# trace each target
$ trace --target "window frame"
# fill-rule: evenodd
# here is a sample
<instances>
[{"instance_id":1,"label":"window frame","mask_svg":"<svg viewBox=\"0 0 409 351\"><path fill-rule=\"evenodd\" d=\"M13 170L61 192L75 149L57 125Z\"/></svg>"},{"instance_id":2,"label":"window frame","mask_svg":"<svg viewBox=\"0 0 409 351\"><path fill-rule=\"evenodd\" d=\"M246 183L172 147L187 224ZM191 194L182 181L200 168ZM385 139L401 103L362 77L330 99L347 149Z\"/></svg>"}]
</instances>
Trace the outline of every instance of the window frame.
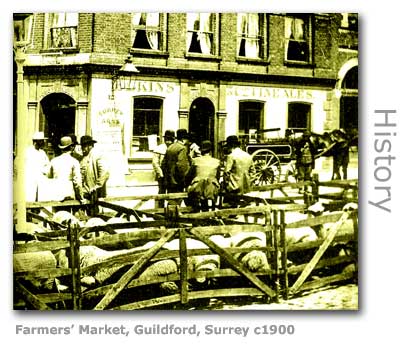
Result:
<instances>
[{"instance_id":1,"label":"window frame","mask_svg":"<svg viewBox=\"0 0 409 351\"><path fill-rule=\"evenodd\" d=\"M287 103L287 129L307 130L311 131L312 121L312 104L311 102L299 101L291 101ZM296 105L301 105L305 107L307 106L309 109L308 114L306 120L305 127L291 126L290 125L290 106L294 106Z\"/></svg>"},{"instance_id":2,"label":"window frame","mask_svg":"<svg viewBox=\"0 0 409 351\"><path fill-rule=\"evenodd\" d=\"M134 25L133 20L134 16L139 13L137 12L132 13L131 39L130 48L130 53L135 53L151 55L165 54L167 50L167 13L157 12L148 12L151 13L159 13L159 26L155 27L156 26L138 25ZM139 48L134 46L135 41L138 30L143 30L147 33L148 29L154 31L159 34L158 49L146 48ZM141 15L144 13L140 13Z\"/></svg>"},{"instance_id":3,"label":"window frame","mask_svg":"<svg viewBox=\"0 0 409 351\"><path fill-rule=\"evenodd\" d=\"M186 27L185 25L186 31L186 40L185 53L185 57L189 58L217 58L219 54L219 42L220 14L211 12L194 12L190 13L186 13ZM191 41L189 45L189 33L192 32L192 37L196 33L198 37L202 31L188 28L188 15L199 15L202 13L209 13L211 17L211 31L206 33L212 33L212 39L210 53L206 53L193 51L189 51L189 47L191 46Z\"/></svg>"},{"instance_id":4,"label":"window frame","mask_svg":"<svg viewBox=\"0 0 409 351\"><path fill-rule=\"evenodd\" d=\"M284 60L285 64L290 65L292 64L297 65L311 65L313 62L313 30L312 26L313 26L312 16L309 14L286 14L284 18ZM301 40L292 39L287 37L287 19L293 19L291 20L299 19L303 20L305 27L304 32L305 39ZM289 45L290 41L301 43L299 42L305 43L308 51L306 60L288 59L288 55Z\"/></svg>"},{"instance_id":5,"label":"window frame","mask_svg":"<svg viewBox=\"0 0 409 351\"><path fill-rule=\"evenodd\" d=\"M132 119L130 129L130 139L129 143L130 153L130 158L137 158L139 153L148 152L152 152L153 150L149 148L148 136L154 134L140 135L135 135L134 132L135 124L135 120L137 115L137 111L142 111L146 112L151 111L156 111L158 114L158 120L157 143L162 135L163 113L163 109L165 97L150 95L139 96L133 96ZM160 102L160 108L137 108L137 101L148 100ZM138 150L134 150L136 143L136 138L141 146L141 138L147 140L144 140L144 145L148 145L148 149ZM148 125L145 119L144 123L144 127L146 130ZM141 125L141 123L138 124Z\"/></svg>"},{"instance_id":6,"label":"window frame","mask_svg":"<svg viewBox=\"0 0 409 351\"><path fill-rule=\"evenodd\" d=\"M58 12L54 13L50 13L46 14L46 17L44 29L44 49L50 51L54 51L56 50L65 52L66 51L75 51L79 50L79 20L80 14L77 12ZM74 35L71 33L70 39L74 42L72 46L57 46L53 45L53 35L52 33L54 29L72 29L68 32L73 32L74 30ZM72 15L72 14L76 15L76 25L61 26L57 26L53 25L54 19L55 21L55 16L65 15L63 16ZM64 18L64 22L66 22L68 18Z\"/></svg>"},{"instance_id":7,"label":"window frame","mask_svg":"<svg viewBox=\"0 0 409 351\"><path fill-rule=\"evenodd\" d=\"M267 60L268 56L267 48L268 44L267 36L268 28L267 13L237 13L236 17L237 21L236 30L236 34L237 38L236 43L236 55L237 61L263 61ZM242 40L251 39L248 35L244 36L242 32L239 31L239 15L246 15L248 21L248 15L257 14L259 20L258 24L258 28L259 34L257 35L258 39L259 48L258 49L258 57L253 57L244 55L240 55L241 48L242 44Z\"/></svg>"},{"instance_id":8,"label":"window frame","mask_svg":"<svg viewBox=\"0 0 409 351\"><path fill-rule=\"evenodd\" d=\"M237 134L242 145L248 144L250 140L250 130L255 128L249 128L249 122L253 118L247 118L246 125L248 130L244 129L244 133L241 133L240 125L242 124L242 114L246 111L252 110L256 111L256 109L240 109L245 104L256 104L260 107L259 112L259 117L258 122L259 126L255 129L264 129L265 120L266 102L261 100L251 99L246 99L244 100L239 100L238 102L239 106L238 107Z\"/></svg>"}]
</instances>

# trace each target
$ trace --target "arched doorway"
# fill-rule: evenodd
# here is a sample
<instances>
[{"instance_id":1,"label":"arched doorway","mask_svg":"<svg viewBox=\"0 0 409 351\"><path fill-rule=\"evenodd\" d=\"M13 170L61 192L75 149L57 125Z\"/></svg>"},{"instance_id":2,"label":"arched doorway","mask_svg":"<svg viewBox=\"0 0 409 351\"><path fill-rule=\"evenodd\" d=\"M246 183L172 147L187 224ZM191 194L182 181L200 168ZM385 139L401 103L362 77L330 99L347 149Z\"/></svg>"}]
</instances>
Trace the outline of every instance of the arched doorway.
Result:
<instances>
[{"instance_id":1,"label":"arched doorway","mask_svg":"<svg viewBox=\"0 0 409 351\"><path fill-rule=\"evenodd\" d=\"M62 93L53 93L43 98L40 103L41 108L40 111L40 130L44 131L45 135L48 139L47 152L51 157L59 153L58 145L61 137L65 135L75 133L75 115L76 105L75 100L66 94Z\"/></svg>"},{"instance_id":2,"label":"arched doorway","mask_svg":"<svg viewBox=\"0 0 409 351\"><path fill-rule=\"evenodd\" d=\"M189 132L195 135L196 139L195 142L199 144L204 140L209 140L214 144L214 121L215 109L213 103L207 98L197 98L192 102L189 113Z\"/></svg>"},{"instance_id":3,"label":"arched doorway","mask_svg":"<svg viewBox=\"0 0 409 351\"><path fill-rule=\"evenodd\" d=\"M357 130L359 125L358 112L358 66L354 66L346 73L344 79L342 80L341 87L340 112L340 128L343 128L345 130Z\"/></svg>"}]
</instances>

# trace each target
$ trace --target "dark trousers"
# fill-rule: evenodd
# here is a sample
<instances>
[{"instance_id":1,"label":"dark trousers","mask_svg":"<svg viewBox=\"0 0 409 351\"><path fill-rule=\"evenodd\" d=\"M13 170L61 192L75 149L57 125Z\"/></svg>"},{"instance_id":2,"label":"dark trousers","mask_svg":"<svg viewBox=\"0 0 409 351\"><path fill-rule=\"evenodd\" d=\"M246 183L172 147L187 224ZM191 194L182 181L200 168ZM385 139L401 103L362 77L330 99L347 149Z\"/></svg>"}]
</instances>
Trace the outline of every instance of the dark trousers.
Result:
<instances>
[{"instance_id":1,"label":"dark trousers","mask_svg":"<svg viewBox=\"0 0 409 351\"><path fill-rule=\"evenodd\" d=\"M157 180L158 184L158 194L166 194L166 183L164 178L162 177ZM155 203L155 207L158 208L163 208L165 204L165 200L156 200Z\"/></svg>"}]
</instances>

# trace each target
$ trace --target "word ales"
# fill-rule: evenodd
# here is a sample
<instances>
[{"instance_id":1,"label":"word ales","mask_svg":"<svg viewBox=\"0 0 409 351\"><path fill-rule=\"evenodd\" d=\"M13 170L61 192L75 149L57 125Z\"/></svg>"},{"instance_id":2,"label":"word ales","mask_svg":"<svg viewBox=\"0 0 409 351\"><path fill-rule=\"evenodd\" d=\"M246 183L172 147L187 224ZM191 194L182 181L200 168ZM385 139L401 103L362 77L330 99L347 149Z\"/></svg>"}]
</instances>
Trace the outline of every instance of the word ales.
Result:
<instances>
[{"instance_id":1,"label":"word ales","mask_svg":"<svg viewBox=\"0 0 409 351\"><path fill-rule=\"evenodd\" d=\"M369 204L387 212L391 212L390 204L392 197L390 181L392 176L392 161L397 158L391 155L392 149L392 137L395 137L397 134L395 130L398 124L393 122L393 116L394 118L397 110L375 110L377 121L374 125L375 127L375 132L374 149L376 153L374 160L374 177L379 185L374 187L377 194L377 201L369 201Z\"/></svg>"}]
</instances>

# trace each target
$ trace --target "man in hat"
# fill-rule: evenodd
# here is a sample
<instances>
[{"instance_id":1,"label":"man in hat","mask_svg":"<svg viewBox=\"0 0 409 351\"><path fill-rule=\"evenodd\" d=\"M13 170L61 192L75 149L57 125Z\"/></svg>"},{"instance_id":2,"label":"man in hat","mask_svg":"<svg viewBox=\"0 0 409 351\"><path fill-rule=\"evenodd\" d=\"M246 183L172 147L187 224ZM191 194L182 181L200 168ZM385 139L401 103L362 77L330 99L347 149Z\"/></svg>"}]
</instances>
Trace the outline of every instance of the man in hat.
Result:
<instances>
[{"instance_id":1,"label":"man in hat","mask_svg":"<svg viewBox=\"0 0 409 351\"><path fill-rule=\"evenodd\" d=\"M305 130L300 140L296 143L295 147L296 161L296 166L298 175L297 180L302 182L303 181L308 181L312 179L312 172L315 165L315 161L314 156L316 153L316 149L311 139L311 133L309 130ZM304 187L304 191L307 189Z\"/></svg>"},{"instance_id":2,"label":"man in hat","mask_svg":"<svg viewBox=\"0 0 409 351\"><path fill-rule=\"evenodd\" d=\"M163 162L163 171L166 183L167 191L169 193L183 192L185 187L185 179L190 167L190 159L188 153L188 134L186 129L179 129L176 133L177 140L167 148ZM181 205L181 200L176 200L171 202L169 203Z\"/></svg>"},{"instance_id":3,"label":"man in hat","mask_svg":"<svg viewBox=\"0 0 409 351\"><path fill-rule=\"evenodd\" d=\"M69 134L68 136L70 137L73 143L73 147L70 155L80 162L82 158L81 146L80 145L78 142L77 137L75 134Z\"/></svg>"},{"instance_id":4,"label":"man in hat","mask_svg":"<svg viewBox=\"0 0 409 351\"><path fill-rule=\"evenodd\" d=\"M242 195L250 191L255 177L255 169L251 155L244 151L240 147L240 143L236 135L231 135L226 140L226 145L228 152L226 160L226 164L223 177L224 179L225 197L225 201L235 207L239 204L241 195Z\"/></svg>"},{"instance_id":5,"label":"man in hat","mask_svg":"<svg viewBox=\"0 0 409 351\"><path fill-rule=\"evenodd\" d=\"M186 178L189 185L187 188L189 204L196 211L202 210L207 211L208 210L209 200L212 201L213 208L216 202L220 187L219 183L220 171L220 161L217 159L211 156L212 144L209 140L204 140L201 145L201 150L202 156L193 158L192 165Z\"/></svg>"},{"instance_id":6,"label":"man in hat","mask_svg":"<svg viewBox=\"0 0 409 351\"><path fill-rule=\"evenodd\" d=\"M71 153L74 147L74 144L70 136L64 136L60 139L60 143L58 146L61 152L61 154L51 160L51 165L49 174L49 178L55 179L55 188L56 194L54 194L54 200L62 200L76 199L83 203L84 198L83 194L81 174L79 161L72 157Z\"/></svg>"},{"instance_id":7,"label":"man in hat","mask_svg":"<svg viewBox=\"0 0 409 351\"><path fill-rule=\"evenodd\" d=\"M162 169L162 165L165 154L168 147L174 142L175 136L175 132L172 130L166 130L163 137L164 142L158 145L153 152L152 162L153 172L154 170L155 179L158 183L158 194L166 194L166 184L164 174ZM164 207L164 200L157 200L156 203L156 207Z\"/></svg>"},{"instance_id":8,"label":"man in hat","mask_svg":"<svg viewBox=\"0 0 409 351\"><path fill-rule=\"evenodd\" d=\"M84 193L84 197L89 199L94 204L99 197L106 197L106 184L109 177L109 172L102 157L94 148L95 143L97 143L90 135L85 135L81 137L80 141L83 157L80 163L81 173Z\"/></svg>"},{"instance_id":9,"label":"man in hat","mask_svg":"<svg viewBox=\"0 0 409 351\"><path fill-rule=\"evenodd\" d=\"M48 174L50 166L50 162L48 156L44 150L46 137L44 136L44 132L37 132L33 134L32 139L33 145L29 147L26 151L25 156L25 167L26 189L26 201L32 202L39 201L39 190L45 183L46 178Z\"/></svg>"}]
</instances>

